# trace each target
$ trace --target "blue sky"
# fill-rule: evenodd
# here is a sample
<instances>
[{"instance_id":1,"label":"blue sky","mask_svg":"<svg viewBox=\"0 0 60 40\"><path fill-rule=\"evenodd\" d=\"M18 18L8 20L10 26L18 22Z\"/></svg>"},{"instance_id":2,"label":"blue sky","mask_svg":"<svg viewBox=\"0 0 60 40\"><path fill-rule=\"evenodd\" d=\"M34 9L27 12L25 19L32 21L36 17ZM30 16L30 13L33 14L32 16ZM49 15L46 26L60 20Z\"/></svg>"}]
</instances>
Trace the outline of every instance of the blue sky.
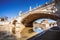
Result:
<instances>
[{"instance_id":1,"label":"blue sky","mask_svg":"<svg viewBox=\"0 0 60 40\"><path fill-rule=\"evenodd\" d=\"M52 0L0 0L0 16L6 16L10 18L12 18L16 16L17 16L19 11L25 12L28 11L30 6L32 7L32 9L36 7L50 1Z\"/></svg>"}]
</instances>

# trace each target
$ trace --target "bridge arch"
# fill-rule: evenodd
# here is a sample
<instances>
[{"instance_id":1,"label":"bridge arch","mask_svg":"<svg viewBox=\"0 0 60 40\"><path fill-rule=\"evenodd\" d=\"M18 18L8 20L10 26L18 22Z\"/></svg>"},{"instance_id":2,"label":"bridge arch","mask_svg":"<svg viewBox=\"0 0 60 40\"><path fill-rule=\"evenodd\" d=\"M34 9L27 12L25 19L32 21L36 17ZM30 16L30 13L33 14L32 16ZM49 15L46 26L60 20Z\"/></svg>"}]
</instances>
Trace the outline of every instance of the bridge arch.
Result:
<instances>
[{"instance_id":1,"label":"bridge arch","mask_svg":"<svg viewBox=\"0 0 60 40\"><path fill-rule=\"evenodd\" d=\"M52 19L56 21L59 19L60 19L60 17L54 14L42 13L34 13L32 14L31 14L27 16L24 18L23 18L22 22L25 26L30 27L28 26L32 26L33 21L37 20L38 19L45 18Z\"/></svg>"}]
</instances>

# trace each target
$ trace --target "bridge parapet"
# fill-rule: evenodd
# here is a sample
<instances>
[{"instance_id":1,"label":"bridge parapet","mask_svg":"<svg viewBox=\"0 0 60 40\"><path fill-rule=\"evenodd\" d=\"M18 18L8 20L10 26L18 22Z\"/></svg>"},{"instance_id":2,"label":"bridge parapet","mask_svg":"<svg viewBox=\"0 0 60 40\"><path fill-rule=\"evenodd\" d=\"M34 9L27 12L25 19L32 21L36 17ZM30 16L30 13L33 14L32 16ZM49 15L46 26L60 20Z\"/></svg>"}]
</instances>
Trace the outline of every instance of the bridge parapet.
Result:
<instances>
[{"instance_id":1,"label":"bridge parapet","mask_svg":"<svg viewBox=\"0 0 60 40\"><path fill-rule=\"evenodd\" d=\"M35 8L30 11L28 11L25 13L23 14L31 13L29 12L34 12L36 10L40 10L38 11L42 10L46 10L44 9L50 10L52 6L53 7L55 4L56 3L52 2L47 4L41 5Z\"/></svg>"},{"instance_id":2,"label":"bridge parapet","mask_svg":"<svg viewBox=\"0 0 60 40\"><path fill-rule=\"evenodd\" d=\"M53 1L52 3L46 4L43 5L33 9L32 10L27 12L22 16L25 16L21 18L23 18L27 16L28 15L36 13L46 13L50 14L48 13L53 11L51 9L55 4Z\"/></svg>"}]
</instances>

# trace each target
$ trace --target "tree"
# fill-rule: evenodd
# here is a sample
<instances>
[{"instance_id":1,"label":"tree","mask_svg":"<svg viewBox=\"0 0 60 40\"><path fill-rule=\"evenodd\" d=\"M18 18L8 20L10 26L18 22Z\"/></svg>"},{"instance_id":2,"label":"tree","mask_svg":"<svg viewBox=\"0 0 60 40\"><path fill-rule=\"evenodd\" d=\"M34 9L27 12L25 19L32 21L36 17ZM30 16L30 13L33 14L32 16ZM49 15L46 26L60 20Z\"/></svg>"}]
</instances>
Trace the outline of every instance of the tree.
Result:
<instances>
[{"instance_id":1,"label":"tree","mask_svg":"<svg viewBox=\"0 0 60 40\"><path fill-rule=\"evenodd\" d=\"M8 17L6 16L2 16L4 17L0 17L1 21L9 20L8 19Z\"/></svg>"}]
</instances>

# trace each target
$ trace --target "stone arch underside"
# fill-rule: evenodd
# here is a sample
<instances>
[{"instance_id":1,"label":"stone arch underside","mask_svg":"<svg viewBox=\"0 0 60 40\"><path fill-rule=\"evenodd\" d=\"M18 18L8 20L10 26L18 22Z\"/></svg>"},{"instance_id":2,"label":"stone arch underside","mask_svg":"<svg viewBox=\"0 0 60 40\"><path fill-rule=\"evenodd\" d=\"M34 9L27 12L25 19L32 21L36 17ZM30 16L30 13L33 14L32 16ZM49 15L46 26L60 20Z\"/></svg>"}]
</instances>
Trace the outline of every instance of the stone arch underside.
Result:
<instances>
[{"instance_id":1,"label":"stone arch underside","mask_svg":"<svg viewBox=\"0 0 60 40\"><path fill-rule=\"evenodd\" d=\"M32 24L35 20L43 18L47 18L52 19L56 21L58 19L60 19L60 17L56 16L58 15L53 14L41 13L33 13L35 14L31 14L25 17L22 21L23 24L28 27L32 27L33 25Z\"/></svg>"}]
</instances>

